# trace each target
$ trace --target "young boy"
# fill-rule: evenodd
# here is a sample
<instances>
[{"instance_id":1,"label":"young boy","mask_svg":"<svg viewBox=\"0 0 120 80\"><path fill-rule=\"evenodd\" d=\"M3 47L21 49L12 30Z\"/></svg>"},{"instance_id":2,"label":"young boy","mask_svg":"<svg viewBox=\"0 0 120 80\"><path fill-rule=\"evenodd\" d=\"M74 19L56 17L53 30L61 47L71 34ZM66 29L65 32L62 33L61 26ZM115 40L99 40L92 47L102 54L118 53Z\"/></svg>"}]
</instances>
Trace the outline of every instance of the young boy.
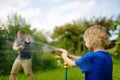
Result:
<instances>
[{"instance_id":1,"label":"young boy","mask_svg":"<svg viewBox=\"0 0 120 80\"><path fill-rule=\"evenodd\" d=\"M112 80L112 66L113 66L111 57L107 51L105 51L105 47L110 43L108 34L106 32L106 28L99 25L96 25L91 27L86 30L83 36L83 38L85 42L86 47L91 51L89 52L88 52L84 55L81 57L76 56L68 54L69 53L65 50L61 49L58 50L61 52L62 52L62 57L65 62L67 62L67 63L70 67L77 66L80 68L83 73L85 73L85 80ZM74 59L74 61L72 60L70 59Z\"/></svg>"}]
</instances>

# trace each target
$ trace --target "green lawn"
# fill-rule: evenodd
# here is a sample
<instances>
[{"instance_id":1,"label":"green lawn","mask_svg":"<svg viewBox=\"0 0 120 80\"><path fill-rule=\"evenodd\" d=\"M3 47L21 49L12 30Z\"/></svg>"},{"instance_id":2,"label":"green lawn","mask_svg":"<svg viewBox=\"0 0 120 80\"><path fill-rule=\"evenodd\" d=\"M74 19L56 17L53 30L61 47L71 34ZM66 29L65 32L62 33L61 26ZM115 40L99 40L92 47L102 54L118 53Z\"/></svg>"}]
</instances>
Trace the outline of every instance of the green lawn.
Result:
<instances>
[{"instance_id":1,"label":"green lawn","mask_svg":"<svg viewBox=\"0 0 120 80\"><path fill-rule=\"evenodd\" d=\"M64 68L60 68L53 70L39 71L35 73L34 72L34 76L35 80L64 80ZM68 71L68 80L84 80L84 76L83 78L84 75L80 72L79 68L75 67L77 68L69 68ZM116 61L114 60L113 75L113 80L120 80L120 61ZM24 73L20 73L17 75L17 79L15 80L28 80L26 75L22 74ZM0 76L0 80L9 80L9 76Z\"/></svg>"},{"instance_id":2,"label":"green lawn","mask_svg":"<svg viewBox=\"0 0 120 80\"><path fill-rule=\"evenodd\" d=\"M64 80L64 68L57 68L59 69L44 71L39 71L35 73L34 72L34 76L35 80ZM68 80L80 80L78 79L83 80L83 74L80 72L79 68L69 68L68 71ZM27 80L27 76L22 73L19 73L17 76L16 80ZM9 76L4 77L6 76L2 76L1 75L0 80L8 80L9 78Z\"/></svg>"}]
</instances>

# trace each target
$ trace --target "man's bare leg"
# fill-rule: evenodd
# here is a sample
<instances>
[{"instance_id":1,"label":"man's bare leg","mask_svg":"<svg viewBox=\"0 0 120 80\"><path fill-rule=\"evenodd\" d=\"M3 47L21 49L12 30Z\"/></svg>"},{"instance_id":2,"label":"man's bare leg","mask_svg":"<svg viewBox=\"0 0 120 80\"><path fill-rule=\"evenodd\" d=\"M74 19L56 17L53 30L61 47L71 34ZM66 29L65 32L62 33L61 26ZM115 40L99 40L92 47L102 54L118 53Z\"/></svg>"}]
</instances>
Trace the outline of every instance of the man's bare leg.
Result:
<instances>
[{"instance_id":1,"label":"man's bare leg","mask_svg":"<svg viewBox=\"0 0 120 80\"><path fill-rule=\"evenodd\" d=\"M10 80L15 80L16 76L16 74L11 74L10 76Z\"/></svg>"},{"instance_id":2,"label":"man's bare leg","mask_svg":"<svg viewBox=\"0 0 120 80\"><path fill-rule=\"evenodd\" d=\"M31 74L28 74L29 80L34 80L32 72Z\"/></svg>"}]
</instances>

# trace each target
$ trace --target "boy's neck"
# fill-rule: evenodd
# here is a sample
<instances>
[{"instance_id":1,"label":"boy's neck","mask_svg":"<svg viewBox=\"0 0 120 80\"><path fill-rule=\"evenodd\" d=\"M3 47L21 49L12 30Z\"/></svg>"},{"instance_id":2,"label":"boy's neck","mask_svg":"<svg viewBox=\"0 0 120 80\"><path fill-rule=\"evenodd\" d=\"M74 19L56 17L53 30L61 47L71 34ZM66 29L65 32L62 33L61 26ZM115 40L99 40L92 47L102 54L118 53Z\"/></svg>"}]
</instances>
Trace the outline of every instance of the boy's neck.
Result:
<instances>
[{"instance_id":1,"label":"boy's neck","mask_svg":"<svg viewBox=\"0 0 120 80\"><path fill-rule=\"evenodd\" d=\"M98 48L94 48L94 52L99 51L105 51L105 48L101 47L96 47Z\"/></svg>"}]
</instances>

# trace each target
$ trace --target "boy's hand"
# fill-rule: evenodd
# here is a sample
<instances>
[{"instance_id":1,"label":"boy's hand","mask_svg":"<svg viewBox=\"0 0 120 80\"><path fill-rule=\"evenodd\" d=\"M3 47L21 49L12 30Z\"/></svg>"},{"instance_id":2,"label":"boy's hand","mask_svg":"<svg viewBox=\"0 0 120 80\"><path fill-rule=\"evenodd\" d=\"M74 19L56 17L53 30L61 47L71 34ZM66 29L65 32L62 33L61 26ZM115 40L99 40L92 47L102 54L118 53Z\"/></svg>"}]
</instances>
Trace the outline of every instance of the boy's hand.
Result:
<instances>
[{"instance_id":1,"label":"boy's hand","mask_svg":"<svg viewBox=\"0 0 120 80\"><path fill-rule=\"evenodd\" d=\"M68 52L66 50L62 49L58 49L58 51L62 53L62 57L67 57L68 56Z\"/></svg>"},{"instance_id":2,"label":"boy's hand","mask_svg":"<svg viewBox=\"0 0 120 80\"><path fill-rule=\"evenodd\" d=\"M62 53L61 57L62 55L62 58L64 58L68 57L68 52L66 53Z\"/></svg>"},{"instance_id":3,"label":"boy's hand","mask_svg":"<svg viewBox=\"0 0 120 80\"><path fill-rule=\"evenodd\" d=\"M61 48L56 50L60 52L63 53L69 53L67 51Z\"/></svg>"}]
</instances>

